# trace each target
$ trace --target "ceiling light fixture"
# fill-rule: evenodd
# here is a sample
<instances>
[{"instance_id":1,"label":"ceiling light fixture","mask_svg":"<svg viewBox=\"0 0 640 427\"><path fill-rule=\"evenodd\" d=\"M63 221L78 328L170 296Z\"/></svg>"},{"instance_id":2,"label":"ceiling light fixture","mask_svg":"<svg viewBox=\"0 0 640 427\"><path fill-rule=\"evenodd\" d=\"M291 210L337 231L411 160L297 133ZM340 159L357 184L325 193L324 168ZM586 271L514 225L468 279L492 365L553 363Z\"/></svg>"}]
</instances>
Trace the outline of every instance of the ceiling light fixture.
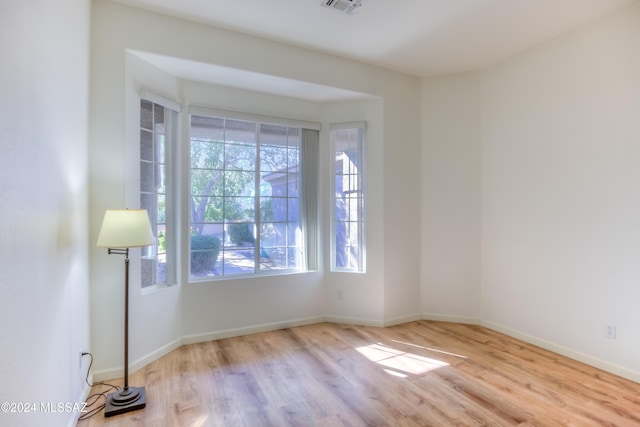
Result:
<instances>
[{"instance_id":1,"label":"ceiling light fixture","mask_svg":"<svg viewBox=\"0 0 640 427\"><path fill-rule=\"evenodd\" d=\"M363 0L322 0L321 5L344 13L351 14L355 13L361 6Z\"/></svg>"}]
</instances>

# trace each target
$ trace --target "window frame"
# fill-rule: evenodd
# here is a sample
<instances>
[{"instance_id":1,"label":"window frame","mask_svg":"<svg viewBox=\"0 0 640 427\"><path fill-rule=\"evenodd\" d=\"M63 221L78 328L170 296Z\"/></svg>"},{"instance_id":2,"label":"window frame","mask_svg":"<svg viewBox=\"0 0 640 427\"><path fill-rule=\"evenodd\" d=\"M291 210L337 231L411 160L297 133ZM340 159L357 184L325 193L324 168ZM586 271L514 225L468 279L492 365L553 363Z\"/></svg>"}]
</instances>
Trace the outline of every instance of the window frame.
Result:
<instances>
[{"instance_id":1,"label":"window frame","mask_svg":"<svg viewBox=\"0 0 640 427\"><path fill-rule=\"evenodd\" d=\"M145 208L141 198L144 193L157 197L160 193L154 192L143 192L142 183L142 158L143 130L152 132L153 158L151 162L154 179L161 179L156 175L158 164L164 164L164 223L156 222L157 213L148 212L155 239L155 244L141 248L140 257L141 266L140 271L140 286L142 291L146 292L178 284L178 267L177 246L178 238L177 205L178 195L177 186L178 180L177 149L179 138L179 114L182 109L180 104L147 90L141 90L138 110L140 113L138 147L138 175L140 179L138 189L138 200L141 208ZM142 107L144 102L151 102L153 110L158 106L163 108L164 122L164 163L158 161L156 154L157 146L157 138L161 137L156 129L144 129L142 122ZM158 224L164 224L165 237L165 263L164 282L157 281L159 239L158 238ZM154 264L151 270L153 276L150 284L146 285L144 275L149 273L149 270L144 268L145 261L153 260ZM153 204L157 207L157 198ZM152 109L152 117L155 122Z\"/></svg>"},{"instance_id":2,"label":"window frame","mask_svg":"<svg viewBox=\"0 0 640 427\"><path fill-rule=\"evenodd\" d=\"M366 193L367 189L366 182L366 122L349 122L345 123L331 123L330 131L330 203L330 271L334 272L357 273L366 273ZM357 259L354 266L339 266L337 261L339 245L337 227L339 221L336 217L336 212L338 208L337 189L337 147L336 132L358 130L358 145L357 149L359 166L356 178L359 185L357 201L357 211L355 220L347 219L345 223L355 223L357 230ZM353 172L348 176L353 177Z\"/></svg>"},{"instance_id":3,"label":"window frame","mask_svg":"<svg viewBox=\"0 0 640 427\"><path fill-rule=\"evenodd\" d=\"M260 262L261 258L260 253L262 249L260 232L262 219L262 213L260 207L260 177L265 171L261 171L260 148L263 143L260 139L261 125L272 125L297 129L297 148L298 152L297 179L298 185L302 185L301 157L302 145L302 132L309 129L319 131L320 123L283 118L278 118L255 114L230 111L197 106L190 106L186 121L188 130L184 147L184 154L187 159L185 178L186 182L184 187L187 199L185 210L190 211L192 200L191 174L192 170L192 132L191 125L193 116L253 122L256 126L255 157L254 185L255 189L253 200L255 208L251 222L255 228L254 233L255 241L252 248L254 252L253 261L253 270L245 273L210 275L202 277L193 276L191 268L191 232L187 233L186 239L187 247L184 267L186 282L191 283L202 283L227 280L253 278L278 275L304 273L315 269L308 269L307 260L308 255L306 239L302 238L299 243L291 247L297 249L299 259L294 267L266 269L261 268ZM298 231L302 228L302 194L296 195L298 215L297 224ZM184 230L191 230L192 224L191 212L185 218L183 226ZM227 236L223 234L220 251L221 256L225 241ZM286 228L290 225L291 221L286 221ZM286 243L287 252L290 248L290 244ZM290 183L287 178L287 188Z\"/></svg>"}]
</instances>

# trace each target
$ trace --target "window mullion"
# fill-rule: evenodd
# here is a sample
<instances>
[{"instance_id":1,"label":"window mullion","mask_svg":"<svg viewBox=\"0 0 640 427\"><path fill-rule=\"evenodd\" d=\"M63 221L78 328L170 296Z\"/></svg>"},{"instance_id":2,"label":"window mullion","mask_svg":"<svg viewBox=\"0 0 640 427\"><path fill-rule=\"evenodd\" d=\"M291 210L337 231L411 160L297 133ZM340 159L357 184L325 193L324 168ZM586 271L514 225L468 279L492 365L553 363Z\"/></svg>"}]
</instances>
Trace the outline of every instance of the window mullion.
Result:
<instances>
[{"instance_id":1,"label":"window mullion","mask_svg":"<svg viewBox=\"0 0 640 427\"><path fill-rule=\"evenodd\" d=\"M222 275L226 274L225 268L226 256L227 258L226 242L229 241L230 226L228 222L227 207L227 194L223 192L222 197L222 215L223 231L220 255L221 253L221 267ZM225 119L223 129L222 128L223 136L223 151L222 178L222 188L226 188L227 168L227 153L228 149L227 144L227 132L226 125L227 121Z\"/></svg>"},{"instance_id":2,"label":"window mullion","mask_svg":"<svg viewBox=\"0 0 640 427\"><path fill-rule=\"evenodd\" d=\"M260 164L261 158L260 154L261 144L261 126L258 126L256 138L256 153L254 173L255 174L254 185L254 204L255 248L255 267L257 273L261 270L261 224L260 199L261 196L260 191L260 171L261 169Z\"/></svg>"},{"instance_id":3,"label":"window mullion","mask_svg":"<svg viewBox=\"0 0 640 427\"><path fill-rule=\"evenodd\" d=\"M175 169L175 152L176 146L173 142L176 138L176 133L177 113L170 110L165 110L165 114L170 118L165 120L165 146L164 144L165 186L164 194L165 200L165 217L164 221L165 229L165 239L166 275L168 283L175 283L176 273L176 259L178 251L176 250L177 238L174 214L174 200L176 179L177 175Z\"/></svg>"}]
</instances>

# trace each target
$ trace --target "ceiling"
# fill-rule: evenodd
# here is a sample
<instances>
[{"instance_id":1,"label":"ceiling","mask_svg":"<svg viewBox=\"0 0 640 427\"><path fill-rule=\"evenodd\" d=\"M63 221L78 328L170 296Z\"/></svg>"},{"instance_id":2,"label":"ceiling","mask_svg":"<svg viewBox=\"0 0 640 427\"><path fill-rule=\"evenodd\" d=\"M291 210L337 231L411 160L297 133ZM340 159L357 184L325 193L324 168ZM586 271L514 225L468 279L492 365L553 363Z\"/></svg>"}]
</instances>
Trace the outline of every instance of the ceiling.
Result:
<instances>
[{"instance_id":1,"label":"ceiling","mask_svg":"<svg viewBox=\"0 0 640 427\"><path fill-rule=\"evenodd\" d=\"M355 14L349 15L321 6L321 0L116 0L122 3L232 30L369 63L417 76L425 76L461 72L484 67L563 33L638 0L365 0Z\"/></svg>"},{"instance_id":2,"label":"ceiling","mask_svg":"<svg viewBox=\"0 0 640 427\"><path fill-rule=\"evenodd\" d=\"M339 88L327 86L234 68L199 62L178 58L132 50L130 53L155 66L175 76L185 80L224 86L246 90L319 102L376 98L370 95L351 91Z\"/></svg>"}]
</instances>

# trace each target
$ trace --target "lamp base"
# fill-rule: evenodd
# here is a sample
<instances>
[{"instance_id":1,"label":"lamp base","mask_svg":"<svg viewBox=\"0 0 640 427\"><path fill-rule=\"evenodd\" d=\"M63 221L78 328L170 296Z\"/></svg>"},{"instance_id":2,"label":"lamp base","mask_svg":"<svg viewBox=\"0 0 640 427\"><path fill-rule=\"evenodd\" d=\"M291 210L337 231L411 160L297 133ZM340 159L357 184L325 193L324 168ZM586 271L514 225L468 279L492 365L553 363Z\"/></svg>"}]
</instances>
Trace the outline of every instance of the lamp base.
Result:
<instances>
[{"instance_id":1,"label":"lamp base","mask_svg":"<svg viewBox=\"0 0 640 427\"><path fill-rule=\"evenodd\" d=\"M107 400L105 408L105 417L108 417L136 410L144 408L146 405L145 387L128 387L117 392L112 393L107 396Z\"/></svg>"}]
</instances>

